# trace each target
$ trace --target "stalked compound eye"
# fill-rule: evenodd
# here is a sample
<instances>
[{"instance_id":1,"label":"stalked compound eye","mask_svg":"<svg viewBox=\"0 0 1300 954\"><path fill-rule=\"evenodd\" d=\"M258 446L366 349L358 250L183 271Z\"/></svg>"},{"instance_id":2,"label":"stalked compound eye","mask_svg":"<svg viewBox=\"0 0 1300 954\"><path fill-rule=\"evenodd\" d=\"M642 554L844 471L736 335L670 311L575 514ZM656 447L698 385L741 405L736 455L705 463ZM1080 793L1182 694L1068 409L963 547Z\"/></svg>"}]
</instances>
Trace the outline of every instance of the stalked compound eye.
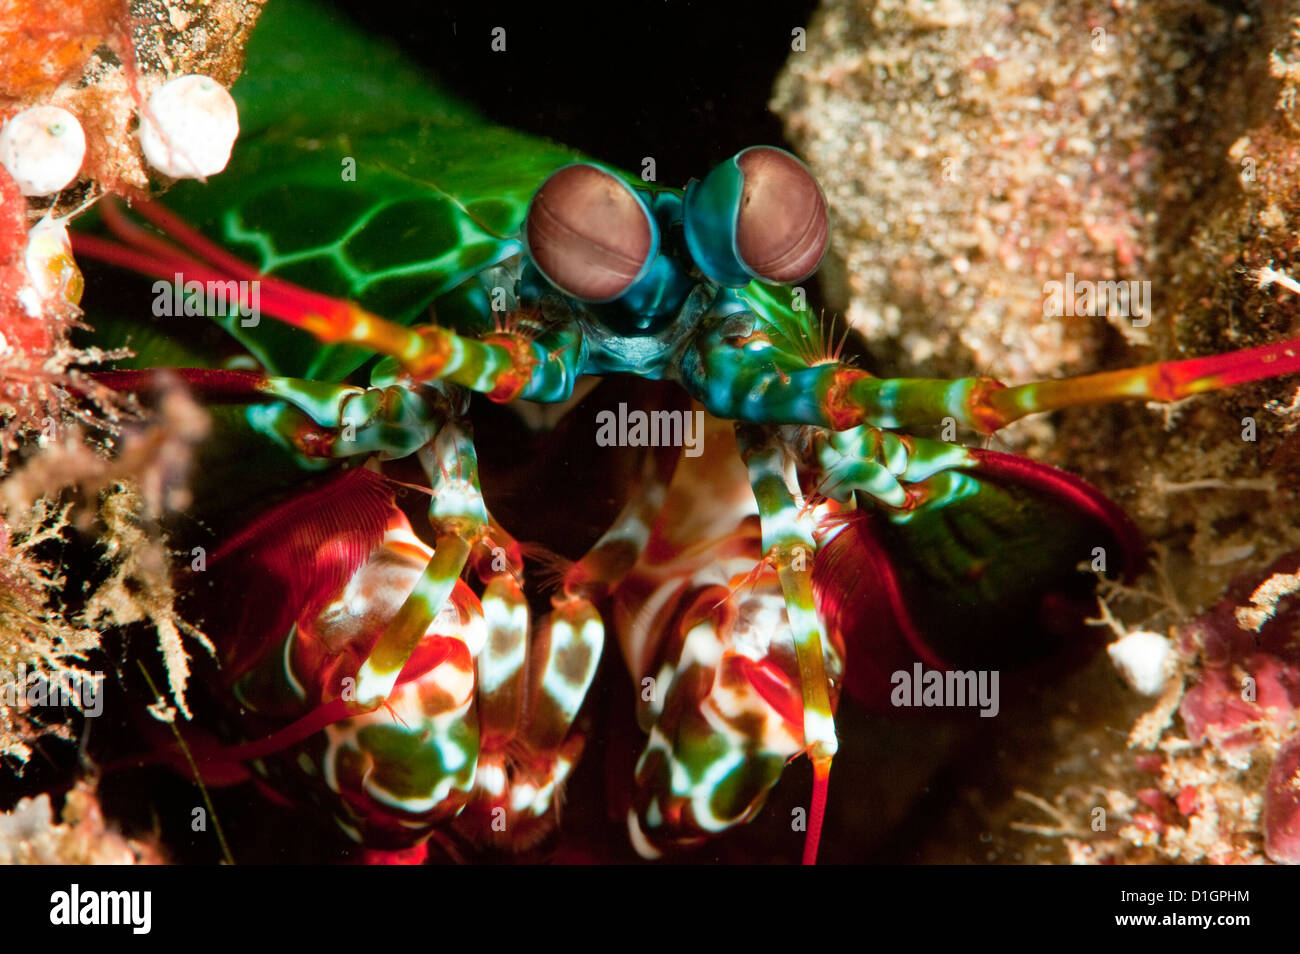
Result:
<instances>
[{"instance_id":1,"label":"stalked compound eye","mask_svg":"<svg viewBox=\"0 0 1300 954\"><path fill-rule=\"evenodd\" d=\"M608 302L621 296L647 272L658 254L659 230L649 210L629 185L613 174L592 164L573 164L554 172L535 193L526 216L524 235L531 258L539 270L557 289L574 298L591 303Z\"/></svg>"},{"instance_id":2,"label":"stalked compound eye","mask_svg":"<svg viewBox=\"0 0 1300 954\"><path fill-rule=\"evenodd\" d=\"M801 162L788 153L774 148L758 147L741 152L736 161L744 175L744 186L736 226L736 246L740 259L761 280L782 285L804 280L818 268L828 245L828 215L824 198L816 180Z\"/></svg>"},{"instance_id":3,"label":"stalked compound eye","mask_svg":"<svg viewBox=\"0 0 1300 954\"><path fill-rule=\"evenodd\" d=\"M775 284L794 284L815 273L828 247L829 227L826 201L814 177L796 157L776 147L756 146L745 150L713 169L703 181L691 183L687 191L684 214L685 235L689 249L701 271L720 284L738 288L753 279Z\"/></svg>"}]
</instances>

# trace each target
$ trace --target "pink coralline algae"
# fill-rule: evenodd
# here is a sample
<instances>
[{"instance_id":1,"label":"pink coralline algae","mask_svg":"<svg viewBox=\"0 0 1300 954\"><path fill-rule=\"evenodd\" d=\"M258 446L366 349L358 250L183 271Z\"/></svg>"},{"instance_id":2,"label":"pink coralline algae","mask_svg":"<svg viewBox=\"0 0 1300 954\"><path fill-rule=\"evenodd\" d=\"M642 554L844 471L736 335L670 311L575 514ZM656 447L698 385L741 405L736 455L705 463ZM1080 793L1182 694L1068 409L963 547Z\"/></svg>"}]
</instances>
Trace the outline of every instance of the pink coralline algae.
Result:
<instances>
[{"instance_id":1,"label":"pink coralline algae","mask_svg":"<svg viewBox=\"0 0 1300 954\"><path fill-rule=\"evenodd\" d=\"M1182 650L1189 654L1199 654L1203 664L1201 681L1185 693L1180 709L1190 739L1198 744L1208 739L1224 757L1240 761L1256 748L1266 727L1285 733L1300 703L1300 647L1293 635L1300 618L1300 594L1284 592L1271 606L1256 631L1246 627L1239 618L1238 608L1250 605L1252 594L1262 582L1280 574L1295 574L1300 567L1300 554L1291 553L1272 564L1261 576L1235 583L1215 607L1188 625L1182 632Z\"/></svg>"},{"instance_id":2,"label":"pink coralline algae","mask_svg":"<svg viewBox=\"0 0 1300 954\"><path fill-rule=\"evenodd\" d=\"M1263 813L1265 834L1265 850L1271 860L1284 864L1300 864L1300 734L1287 741L1279 751L1269 775L1265 788Z\"/></svg>"},{"instance_id":3,"label":"pink coralline algae","mask_svg":"<svg viewBox=\"0 0 1300 954\"><path fill-rule=\"evenodd\" d=\"M1300 641L1295 637L1300 621L1300 553L1292 552L1276 561L1261 574L1234 583L1215 607L1183 628L1182 652L1200 657L1200 681L1186 692L1179 709L1192 743L1207 742L1228 762L1242 768L1275 752L1262 797L1262 823L1265 853L1275 863L1300 864L1300 733L1296 733L1300 691ZM1193 785L1179 791L1176 808L1184 815L1194 814L1202 804L1201 792Z\"/></svg>"}]
</instances>

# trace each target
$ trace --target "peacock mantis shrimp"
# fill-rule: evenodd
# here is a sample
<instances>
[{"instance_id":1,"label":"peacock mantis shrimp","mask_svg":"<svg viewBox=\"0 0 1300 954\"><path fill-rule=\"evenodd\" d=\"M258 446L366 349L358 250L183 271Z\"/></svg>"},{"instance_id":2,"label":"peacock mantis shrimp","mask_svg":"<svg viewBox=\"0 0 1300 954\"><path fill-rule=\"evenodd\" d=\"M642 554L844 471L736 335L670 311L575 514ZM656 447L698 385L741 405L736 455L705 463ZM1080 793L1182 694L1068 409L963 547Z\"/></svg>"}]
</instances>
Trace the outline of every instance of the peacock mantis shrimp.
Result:
<instances>
[{"instance_id":1,"label":"peacock mantis shrimp","mask_svg":"<svg viewBox=\"0 0 1300 954\"><path fill-rule=\"evenodd\" d=\"M405 68L365 70L382 52L343 33L310 8L282 0L266 12L237 88L243 136L227 173L134 208L147 226L107 206L102 218L115 237L78 233L75 252L157 278L157 294L191 301L190 286L231 290L213 318L240 347L239 359L139 360L96 377L116 390L145 393L177 379L211 407L242 406L245 431L293 463L298 484L221 544L210 561L226 606L209 619L232 704L253 741L195 752L207 765L249 763L279 792L317 802L352 838L374 849L405 850L450 826L475 843L527 849L556 825L560 793L585 748L578 718L611 634L631 678L643 743L630 784L628 836L646 858L698 843L754 818L789 761L807 755L814 770L804 861L815 861L837 738L834 714L841 693L881 706L894 672L920 663L941 670L1009 667L1041 653L1037 632L1086 579L1075 568L1109 550L1113 569L1136 570L1143 547L1128 517L1083 480L1023 458L914 434L947 422L988 436L1026 415L1115 400L1177 401L1205 391L1300 371L1300 341L1010 388L990 378L932 379L874 377L843 358L803 298L828 246L828 208L819 186L797 157L769 145L745 149L682 189L660 187L550 144L488 124ZM524 570L531 544L516 540L486 506L471 418L471 394L498 404L567 406L586 377L619 375L671 383L681 397L649 412L659 439L621 437L646 449L621 512L584 556L561 567L545 613ZM394 464L414 460L428 492L427 535L395 504ZM686 428L702 408L702 452L680 453ZM313 46L285 59L289 21Z\"/></svg>"}]
</instances>

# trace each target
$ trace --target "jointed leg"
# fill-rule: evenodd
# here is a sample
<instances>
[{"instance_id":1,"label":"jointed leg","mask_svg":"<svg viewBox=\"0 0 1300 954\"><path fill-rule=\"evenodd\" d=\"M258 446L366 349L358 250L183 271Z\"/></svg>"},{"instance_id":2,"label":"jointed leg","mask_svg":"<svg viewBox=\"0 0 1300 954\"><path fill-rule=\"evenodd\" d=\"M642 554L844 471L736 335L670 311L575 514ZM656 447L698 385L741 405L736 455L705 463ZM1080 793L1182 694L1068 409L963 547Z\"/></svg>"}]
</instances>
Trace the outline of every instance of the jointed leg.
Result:
<instances>
[{"instance_id":1,"label":"jointed leg","mask_svg":"<svg viewBox=\"0 0 1300 954\"><path fill-rule=\"evenodd\" d=\"M1007 387L989 378L968 378L952 381L925 379L880 379L865 377L854 382L849 389L850 402L862 409L867 422L889 428L940 423L945 416L987 435L1027 415L1074 406L1128 400L1172 402L1209 391L1300 372L1300 339L1289 339L1259 347L1204 357L1157 363L1129 369Z\"/></svg>"},{"instance_id":2,"label":"jointed leg","mask_svg":"<svg viewBox=\"0 0 1300 954\"><path fill-rule=\"evenodd\" d=\"M519 397L558 400L567 399L582 359L577 330L557 331L535 341L523 333L506 330L480 341L431 324L410 328L375 315L351 303L307 290L283 280L260 275L250 266L211 243L161 207L146 202L137 206L138 211L207 261L202 261L127 222L118 210L105 203L105 218L116 233L133 247L125 247L91 236L78 234L73 241L76 252L170 281L178 272L189 280L224 283L232 278L258 281L260 306L270 317L306 331L324 343L346 343L365 347L396 360L407 377L415 381L448 380L503 402Z\"/></svg>"},{"instance_id":3,"label":"jointed leg","mask_svg":"<svg viewBox=\"0 0 1300 954\"><path fill-rule=\"evenodd\" d=\"M476 455L469 435L455 422L447 423L432 443L420 450L419 457L434 489L429 516L436 535L433 558L357 673L356 701L366 709L379 705L390 694L404 665L446 602L469 557L472 546L482 538L489 524L479 485Z\"/></svg>"},{"instance_id":4,"label":"jointed leg","mask_svg":"<svg viewBox=\"0 0 1300 954\"><path fill-rule=\"evenodd\" d=\"M803 507L791 488L792 474L788 473L789 459L781 442L768 430L742 426L736 430L759 508L764 551L775 564L785 600L799 667L806 750L813 764L815 781L804 862L815 861L832 759L838 747L831 706L824 654L826 645L814 601L812 585L813 558L816 551L810 522L802 518Z\"/></svg>"},{"instance_id":5,"label":"jointed leg","mask_svg":"<svg viewBox=\"0 0 1300 954\"><path fill-rule=\"evenodd\" d=\"M998 428L1029 414L1083 404L1092 404L1131 399L1172 402L1209 391L1300 372L1300 339L1289 339L1253 348L1197 358L1159 363L1135 368L1059 380L1037 382L990 392L987 405Z\"/></svg>"},{"instance_id":6,"label":"jointed leg","mask_svg":"<svg viewBox=\"0 0 1300 954\"><path fill-rule=\"evenodd\" d=\"M504 752L518 723L523 703L530 622L528 602L523 590L523 562L521 548L505 530L493 522L483 542L471 558L475 575L486 584L481 598L487 629L487 640L477 660L481 757L491 752Z\"/></svg>"},{"instance_id":7,"label":"jointed leg","mask_svg":"<svg viewBox=\"0 0 1300 954\"><path fill-rule=\"evenodd\" d=\"M480 746L475 793L459 824L464 832L477 840L492 840L522 851L547 833L558 792L577 761L586 740L573 726L596 674L604 644L605 625L594 604L631 568L648 538L650 527L662 504L667 476L659 461L647 457L647 485L630 496L628 505L600 541L564 574L561 591L552 599L552 609L531 629L527 602L521 586L522 564L520 548L500 526L492 526L488 539L493 548L475 553L475 571L486 584L482 600L488 631L487 641L478 659Z\"/></svg>"},{"instance_id":8,"label":"jointed leg","mask_svg":"<svg viewBox=\"0 0 1300 954\"><path fill-rule=\"evenodd\" d=\"M946 442L895 434L879 428L860 427L842 431L819 431L813 437L813 450L820 466L821 479L814 489L815 493L836 501L845 502L856 492L863 492L887 506L898 508L914 507L923 501L925 482L939 473L955 468L975 466L976 460L966 447Z\"/></svg>"},{"instance_id":9,"label":"jointed leg","mask_svg":"<svg viewBox=\"0 0 1300 954\"><path fill-rule=\"evenodd\" d=\"M809 366L773 346L759 330L742 337L725 320L701 331L685 350L677 373L683 385L715 415L729 419L771 424L810 424L837 430L859 427L898 428L939 424L950 418L955 424L989 434L1026 415L1070 406L1132 399L1174 401L1207 391L1300 372L1300 339L1290 339L1251 349L1086 376L1007 387L992 378L931 379L915 378L876 378L859 369L835 362Z\"/></svg>"},{"instance_id":10,"label":"jointed leg","mask_svg":"<svg viewBox=\"0 0 1300 954\"><path fill-rule=\"evenodd\" d=\"M387 458L401 458L415 452L433 439L451 415L448 396L435 385L417 389L396 385L380 388L366 388L270 375L252 371L194 368L99 372L94 379L114 389L139 393L161 387L168 378L180 380L208 402L270 404L251 417L255 427L309 460L379 454Z\"/></svg>"}]
</instances>

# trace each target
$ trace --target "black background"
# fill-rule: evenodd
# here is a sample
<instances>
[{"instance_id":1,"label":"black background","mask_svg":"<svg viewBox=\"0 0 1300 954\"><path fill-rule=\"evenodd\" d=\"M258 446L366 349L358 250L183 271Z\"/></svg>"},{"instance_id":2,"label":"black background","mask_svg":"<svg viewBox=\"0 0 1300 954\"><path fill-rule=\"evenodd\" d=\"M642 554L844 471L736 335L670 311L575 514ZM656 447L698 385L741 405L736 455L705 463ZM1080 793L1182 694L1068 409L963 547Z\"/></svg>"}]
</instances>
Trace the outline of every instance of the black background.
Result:
<instances>
[{"instance_id":1,"label":"black background","mask_svg":"<svg viewBox=\"0 0 1300 954\"><path fill-rule=\"evenodd\" d=\"M434 3L339 0L334 5L370 32L388 36L450 88L498 122L559 141L615 165L639 171L642 157L656 157L659 184L682 187L690 177L702 177L712 166L750 144L784 144L780 122L767 108L773 81L791 51L791 30L805 26L816 4L807 1L749 4L671 0L654 2L502 3ZM491 51L492 29L506 29L506 52Z\"/></svg>"}]
</instances>

